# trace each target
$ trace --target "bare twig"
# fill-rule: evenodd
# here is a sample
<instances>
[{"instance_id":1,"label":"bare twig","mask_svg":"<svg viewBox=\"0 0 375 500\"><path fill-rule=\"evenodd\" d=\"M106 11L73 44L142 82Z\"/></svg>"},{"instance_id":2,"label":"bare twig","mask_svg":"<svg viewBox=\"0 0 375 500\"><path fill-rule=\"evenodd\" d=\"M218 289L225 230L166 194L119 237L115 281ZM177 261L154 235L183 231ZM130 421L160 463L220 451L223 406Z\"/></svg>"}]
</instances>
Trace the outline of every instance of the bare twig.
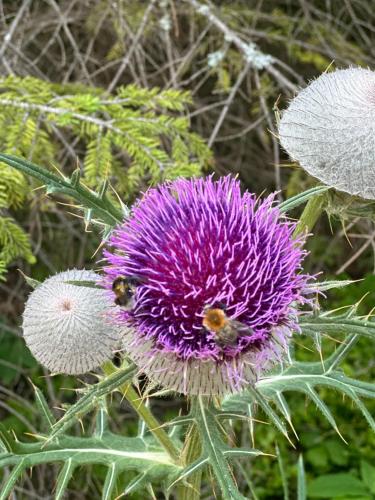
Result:
<instances>
[{"instance_id":1,"label":"bare twig","mask_svg":"<svg viewBox=\"0 0 375 500\"><path fill-rule=\"evenodd\" d=\"M240 51L244 55L246 60L249 61L252 66L257 67L256 62L255 64L256 59L261 59L265 61L269 57L269 63L262 64L262 68L269 73L282 85L294 92L297 88L295 84L294 84L274 67L272 63L276 59L263 53L258 49L254 47L249 47L249 43L244 42L243 40L220 19L213 13L211 8L207 4L202 4L196 0L183 0L191 5L196 12L204 16L218 29L224 34L225 40L234 44Z\"/></svg>"},{"instance_id":2,"label":"bare twig","mask_svg":"<svg viewBox=\"0 0 375 500\"><path fill-rule=\"evenodd\" d=\"M18 11L16 16L10 26L8 30L3 39L4 40L2 45L0 48L0 60L3 59L6 50L8 46L11 41L17 27L19 23L24 16L26 11L31 3L31 0L24 0L24 1Z\"/></svg>"},{"instance_id":3,"label":"bare twig","mask_svg":"<svg viewBox=\"0 0 375 500\"><path fill-rule=\"evenodd\" d=\"M282 189L281 183L280 168L280 162L279 145L276 136L277 131L274 125L273 120L270 115L269 108L262 92L262 88L257 69L254 72L255 84L257 88L259 95L259 99L260 105L266 118L269 128L272 133L270 134L273 145L274 162L275 182L278 197L279 201L282 201L281 189Z\"/></svg>"},{"instance_id":4,"label":"bare twig","mask_svg":"<svg viewBox=\"0 0 375 500\"><path fill-rule=\"evenodd\" d=\"M149 15L150 15L156 1L157 0L151 0L145 12L137 32L135 36L132 44L122 61L122 62L111 82L107 87L108 93L113 91L126 68L132 56L138 45L140 39L143 33L145 28L148 21Z\"/></svg>"},{"instance_id":5,"label":"bare twig","mask_svg":"<svg viewBox=\"0 0 375 500\"><path fill-rule=\"evenodd\" d=\"M215 141L215 139L222 125L231 104L242 82L246 76L251 65L249 61L244 67L238 77L236 82L232 88L230 92L216 124L212 132L208 142L208 146L211 147Z\"/></svg>"},{"instance_id":6,"label":"bare twig","mask_svg":"<svg viewBox=\"0 0 375 500\"><path fill-rule=\"evenodd\" d=\"M367 240L350 258L337 270L335 274L337 275L345 271L362 253L374 242L375 236L375 231L370 235L368 236Z\"/></svg>"}]
</instances>

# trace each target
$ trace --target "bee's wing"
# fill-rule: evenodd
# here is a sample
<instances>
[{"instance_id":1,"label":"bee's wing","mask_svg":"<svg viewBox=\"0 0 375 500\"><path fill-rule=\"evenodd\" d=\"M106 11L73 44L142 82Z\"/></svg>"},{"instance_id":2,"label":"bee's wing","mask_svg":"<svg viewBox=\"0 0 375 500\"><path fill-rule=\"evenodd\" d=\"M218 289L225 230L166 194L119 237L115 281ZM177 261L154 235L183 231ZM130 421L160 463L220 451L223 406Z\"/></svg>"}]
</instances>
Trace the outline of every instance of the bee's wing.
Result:
<instances>
[{"instance_id":1,"label":"bee's wing","mask_svg":"<svg viewBox=\"0 0 375 500\"><path fill-rule=\"evenodd\" d=\"M253 329L249 326L239 321L233 320L231 322L232 326L237 332L239 336L249 336L253 334Z\"/></svg>"}]
</instances>

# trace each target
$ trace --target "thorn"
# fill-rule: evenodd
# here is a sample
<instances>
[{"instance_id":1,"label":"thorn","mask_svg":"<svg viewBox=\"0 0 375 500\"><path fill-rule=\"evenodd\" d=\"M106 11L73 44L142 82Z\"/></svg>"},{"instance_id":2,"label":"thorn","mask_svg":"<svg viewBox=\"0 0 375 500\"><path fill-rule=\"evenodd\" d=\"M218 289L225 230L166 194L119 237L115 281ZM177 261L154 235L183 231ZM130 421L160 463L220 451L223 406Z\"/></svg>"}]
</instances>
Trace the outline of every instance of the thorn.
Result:
<instances>
[{"instance_id":1,"label":"thorn","mask_svg":"<svg viewBox=\"0 0 375 500\"><path fill-rule=\"evenodd\" d=\"M32 386L34 388L32 389L36 389L36 387L30 377L27 377L27 379Z\"/></svg>"},{"instance_id":2,"label":"thorn","mask_svg":"<svg viewBox=\"0 0 375 500\"><path fill-rule=\"evenodd\" d=\"M303 345L303 344L296 341L294 341L294 344L298 346L298 347L312 353L316 352L311 348L310 348L307 346Z\"/></svg>"},{"instance_id":3,"label":"thorn","mask_svg":"<svg viewBox=\"0 0 375 500\"><path fill-rule=\"evenodd\" d=\"M321 341L319 334L315 333L314 337L314 343L319 354L320 360L322 366L323 372L325 372L325 368L323 355Z\"/></svg>"},{"instance_id":4,"label":"thorn","mask_svg":"<svg viewBox=\"0 0 375 500\"><path fill-rule=\"evenodd\" d=\"M80 184L81 172L78 166L73 172L69 180L72 187L76 189L79 185Z\"/></svg>"},{"instance_id":5,"label":"thorn","mask_svg":"<svg viewBox=\"0 0 375 500\"><path fill-rule=\"evenodd\" d=\"M299 437L295 429L291 419L290 416L287 419L287 420L298 442L299 440L300 442Z\"/></svg>"},{"instance_id":6,"label":"thorn","mask_svg":"<svg viewBox=\"0 0 375 500\"><path fill-rule=\"evenodd\" d=\"M89 209L85 209L84 212L85 231L85 232L89 232L88 229L89 225L91 222L92 213L92 209L91 208Z\"/></svg>"},{"instance_id":7,"label":"thorn","mask_svg":"<svg viewBox=\"0 0 375 500\"><path fill-rule=\"evenodd\" d=\"M78 422L79 422L83 433L85 433L85 430L82 418L78 418L77 416Z\"/></svg>"},{"instance_id":8,"label":"thorn","mask_svg":"<svg viewBox=\"0 0 375 500\"><path fill-rule=\"evenodd\" d=\"M63 179L63 180L67 181L68 179L59 169L55 164L51 162L51 165Z\"/></svg>"},{"instance_id":9,"label":"thorn","mask_svg":"<svg viewBox=\"0 0 375 500\"><path fill-rule=\"evenodd\" d=\"M30 276L25 275L21 269L17 269L18 271L22 276L28 285L34 289L42 283L39 281L29 277Z\"/></svg>"},{"instance_id":10,"label":"thorn","mask_svg":"<svg viewBox=\"0 0 375 500\"><path fill-rule=\"evenodd\" d=\"M109 186L109 181L107 177L103 182L101 186L100 187L98 194L99 198L102 199L104 198L107 190Z\"/></svg>"},{"instance_id":11,"label":"thorn","mask_svg":"<svg viewBox=\"0 0 375 500\"><path fill-rule=\"evenodd\" d=\"M366 321L370 319L368 318L371 318L372 317L375 310L375 305L364 318Z\"/></svg>"},{"instance_id":12,"label":"thorn","mask_svg":"<svg viewBox=\"0 0 375 500\"><path fill-rule=\"evenodd\" d=\"M267 132L271 135L276 139L279 141L280 141L280 137L278 133L274 131L273 131L267 127Z\"/></svg>"},{"instance_id":13,"label":"thorn","mask_svg":"<svg viewBox=\"0 0 375 500\"><path fill-rule=\"evenodd\" d=\"M340 432L337 426L334 426L334 429L337 433L343 442L347 445L348 445L348 443Z\"/></svg>"},{"instance_id":14,"label":"thorn","mask_svg":"<svg viewBox=\"0 0 375 500\"><path fill-rule=\"evenodd\" d=\"M123 202L120 196L113 186L109 183L109 186L112 190L117 198L120 205L125 218L128 218L130 214L130 210L128 206Z\"/></svg>"},{"instance_id":15,"label":"thorn","mask_svg":"<svg viewBox=\"0 0 375 500\"><path fill-rule=\"evenodd\" d=\"M43 441L47 440L47 437L42 435L28 432L24 432L24 435L32 437L38 440L43 440Z\"/></svg>"},{"instance_id":16,"label":"thorn","mask_svg":"<svg viewBox=\"0 0 375 500\"><path fill-rule=\"evenodd\" d=\"M343 233L350 247L353 248L353 246L346 231L345 223L344 219L342 219L340 220L341 224Z\"/></svg>"},{"instance_id":17,"label":"thorn","mask_svg":"<svg viewBox=\"0 0 375 500\"><path fill-rule=\"evenodd\" d=\"M103 239L96 249L91 257L91 259L93 259L97 253L98 253L100 249L102 249L105 244L106 244L106 240L104 239Z\"/></svg>"},{"instance_id":18,"label":"thorn","mask_svg":"<svg viewBox=\"0 0 375 500\"><path fill-rule=\"evenodd\" d=\"M45 188L46 187L44 184L42 185L34 188L29 192L33 193L35 191L41 190Z\"/></svg>"},{"instance_id":19,"label":"thorn","mask_svg":"<svg viewBox=\"0 0 375 500\"><path fill-rule=\"evenodd\" d=\"M56 201L55 203L60 205L65 206L71 207L77 209L82 209L82 206L73 204L71 203L65 203L60 201Z\"/></svg>"},{"instance_id":20,"label":"thorn","mask_svg":"<svg viewBox=\"0 0 375 500\"><path fill-rule=\"evenodd\" d=\"M368 291L354 304L351 306L350 307L347 317L349 318L353 317L356 313L360 305L364 300L370 293L370 291Z\"/></svg>"},{"instance_id":21,"label":"thorn","mask_svg":"<svg viewBox=\"0 0 375 500\"><path fill-rule=\"evenodd\" d=\"M46 189L46 193L47 195L55 193L60 191L58 187L57 189L54 185L50 184L48 185L47 185Z\"/></svg>"},{"instance_id":22,"label":"thorn","mask_svg":"<svg viewBox=\"0 0 375 500\"><path fill-rule=\"evenodd\" d=\"M335 61L333 58L332 60L328 65L326 69L325 68L324 73L328 72L328 71L330 68L335 62Z\"/></svg>"},{"instance_id":23,"label":"thorn","mask_svg":"<svg viewBox=\"0 0 375 500\"><path fill-rule=\"evenodd\" d=\"M286 434L284 434L288 441L290 443L294 450L296 450L297 449L293 442L291 440L288 433L286 431Z\"/></svg>"}]
</instances>

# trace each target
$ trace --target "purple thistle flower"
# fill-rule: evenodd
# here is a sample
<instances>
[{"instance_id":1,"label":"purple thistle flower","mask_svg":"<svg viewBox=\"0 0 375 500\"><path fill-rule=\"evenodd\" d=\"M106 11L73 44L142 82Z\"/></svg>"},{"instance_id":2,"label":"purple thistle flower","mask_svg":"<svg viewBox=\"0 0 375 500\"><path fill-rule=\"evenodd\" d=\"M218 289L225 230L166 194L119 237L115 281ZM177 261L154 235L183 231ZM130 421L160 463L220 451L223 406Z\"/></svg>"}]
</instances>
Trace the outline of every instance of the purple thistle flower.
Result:
<instances>
[{"instance_id":1,"label":"purple thistle flower","mask_svg":"<svg viewBox=\"0 0 375 500\"><path fill-rule=\"evenodd\" d=\"M240 390L246 384L253 381L285 353L291 332L297 329L297 306L306 302L303 294L308 276L300 274L304 252L301 239L297 241L291 238L295 225L284 218L273 204L273 194L262 202L246 191L242 196L239 182L229 176L216 181L211 179L177 180L149 190L134 207L128 220L114 232L109 243L111 248L103 253L109 265L105 269L105 283L109 290L117 277L129 277L137 283L133 307L130 311L123 309L118 313L117 320L124 323L125 341L124 346L129 355L152 381L186 394L223 394ZM217 334L202 326L206 307L222 309L230 322L241 322L241 333L235 341L227 345L218 342Z\"/></svg>"}]
</instances>

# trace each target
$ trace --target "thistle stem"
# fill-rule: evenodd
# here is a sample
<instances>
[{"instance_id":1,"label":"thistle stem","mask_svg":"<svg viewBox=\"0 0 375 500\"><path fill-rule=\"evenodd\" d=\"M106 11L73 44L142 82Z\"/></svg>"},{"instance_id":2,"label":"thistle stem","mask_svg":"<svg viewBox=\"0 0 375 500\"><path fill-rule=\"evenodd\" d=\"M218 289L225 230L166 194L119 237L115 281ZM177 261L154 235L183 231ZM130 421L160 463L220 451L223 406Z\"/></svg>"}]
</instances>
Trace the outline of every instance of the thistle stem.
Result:
<instances>
[{"instance_id":1,"label":"thistle stem","mask_svg":"<svg viewBox=\"0 0 375 500\"><path fill-rule=\"evenodd\" d=\"M295 229L293 236L296 237L305 232L309 232L312 230L320 216L324 208L326 199L325 194L320 194L309 199L303 211Z\"/></svg>"},{"instance_id":2,"label":"thistle stem","mask_svg":"<svg viewBox=\"0 0 375 500\"><path fill-rule=\"evenodd\" d=\"M185 467L191 464L201 456L202 450L202 443L200 434L195 423L193 423L189 428L185 438L184 446L182 452L182 462ZM201 486L202 470L200 469L190 475L187 481L187 484L182 484L179 489L178 494L179 500L199 500L201 497L200 492ZM194 398L191 403L191 412L194 413L194 407L196 404L196 399Z\"/></svg>"},{"instance_id":3,"label":"thistle stem","mask_svg":"<svg viewBox=\"0 0 375 500\"><path fill-rule=\"evenodd\" d=\"M163 447L170 457L175 463L179 463L181 456L180 452L176 447L174 443L162 427L161 425L149 409L144 403L141 397L133 387L130 381L119 387L119 390L135 411L145 423L153 435ZM116 373L117 369L112 362L108 361L102 365L102 370L106 376Z\"/></svg>"}]
</instances>

